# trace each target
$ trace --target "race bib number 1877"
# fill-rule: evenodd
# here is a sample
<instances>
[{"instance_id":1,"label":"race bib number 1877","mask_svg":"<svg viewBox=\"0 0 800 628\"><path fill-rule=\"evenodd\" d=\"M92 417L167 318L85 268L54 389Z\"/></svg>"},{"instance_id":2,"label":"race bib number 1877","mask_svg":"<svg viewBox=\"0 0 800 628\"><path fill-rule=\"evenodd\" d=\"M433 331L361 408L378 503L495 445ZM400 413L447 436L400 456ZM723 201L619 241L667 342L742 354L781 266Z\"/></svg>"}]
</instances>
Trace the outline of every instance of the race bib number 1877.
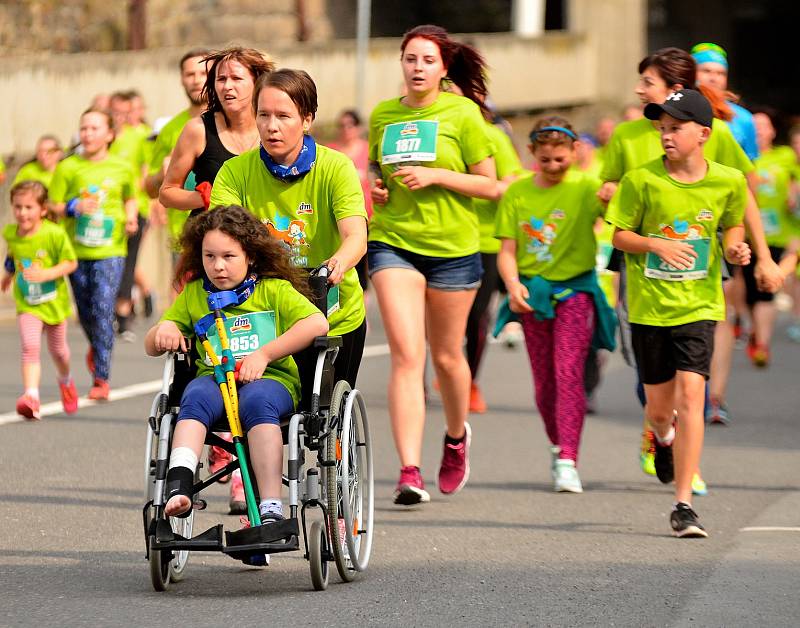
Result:
<instances>
[{"instance_id":1,"label":"race bib number 1877","mask_svg":"<svg viewBox=\"0 0 800 628\"><path fill-rule=\"evenodd\" d=\"M431 162L436 160L436 143L438 132L438 121L424 120L417 120L390 124L385 127L381 147L381 163L385 165L415 162Z\"/></svg>"}]
</instances>

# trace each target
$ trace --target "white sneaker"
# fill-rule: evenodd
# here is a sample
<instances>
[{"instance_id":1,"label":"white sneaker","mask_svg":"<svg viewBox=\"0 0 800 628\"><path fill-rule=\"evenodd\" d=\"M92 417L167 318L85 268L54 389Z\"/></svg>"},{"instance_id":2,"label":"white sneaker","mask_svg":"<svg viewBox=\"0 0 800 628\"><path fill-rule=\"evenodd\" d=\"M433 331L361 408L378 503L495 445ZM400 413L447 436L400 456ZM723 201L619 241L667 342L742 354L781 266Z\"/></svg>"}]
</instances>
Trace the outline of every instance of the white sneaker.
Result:
<instances>
[{"instance_id":1,"label":"white sneaker","mask_svg":"<svg viewBox=\"0 0 800 628\"><path fill-rule=\"evenodd\" d=\"M550 445L549 449L551 460L550 468L552 480L555 481L556 477L556 466L561 450L560 446L556 445Z\"/></svg>"},{"instance_id":2,"label":"white sneaker","mask_svg":"<svg viewBox=\"0 0 800 628\"><path fill-rule=\"evenodd\" d=\"M554 491L559 492L582 493L583 489L574 461L568 460L557 460L555 467Z\"/></svg>"}]
</instances>

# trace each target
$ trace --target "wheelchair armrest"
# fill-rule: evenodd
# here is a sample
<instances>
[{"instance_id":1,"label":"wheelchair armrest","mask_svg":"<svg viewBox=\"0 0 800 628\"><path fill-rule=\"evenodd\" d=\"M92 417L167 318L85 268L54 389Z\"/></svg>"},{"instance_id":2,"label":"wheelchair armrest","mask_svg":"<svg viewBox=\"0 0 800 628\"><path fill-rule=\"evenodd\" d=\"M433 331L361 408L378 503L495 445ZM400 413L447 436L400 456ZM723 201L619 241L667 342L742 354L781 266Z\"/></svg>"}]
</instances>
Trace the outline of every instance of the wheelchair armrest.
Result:
<instances>
[{"instance_id":1,"label":"wheelchair armrest","mask_svg":"<svg viewBox=\"0 0 800 628\"><path fill-rule=\"evenodd\" d=\"M324 349L326 350L336 348L341 348L343 344L342 337L338 336L319 336L314 339L312 346L316 349Z\"/></svg>"}]
</instances>

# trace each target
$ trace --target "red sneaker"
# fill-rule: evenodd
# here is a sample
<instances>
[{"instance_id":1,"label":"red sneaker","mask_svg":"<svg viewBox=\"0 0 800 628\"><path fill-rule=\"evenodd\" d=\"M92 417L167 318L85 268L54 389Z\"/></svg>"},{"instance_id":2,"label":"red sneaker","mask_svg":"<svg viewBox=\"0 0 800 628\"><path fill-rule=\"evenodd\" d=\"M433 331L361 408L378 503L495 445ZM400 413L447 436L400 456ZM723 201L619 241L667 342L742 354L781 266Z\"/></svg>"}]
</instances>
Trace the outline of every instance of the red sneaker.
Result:
<instances>
[{"instance_id":1,"label":"red sneaker","mask_svg":"<svg viewBox=\"0 0 800 628\"><path fill-rule=\"evenodd\" d=\"M478 386L475 382L471 382L471 386L469 404L469 412L481 414L486 413L487 409L487 405Z\"/></svg>"},{"instance_id":2,"label":"red sneaker","mask_svg":"<svg viewBox=\"0 0 800 628\"><path fill-rule=\"evenodd\" d=\"M92 400L106 401L109 399L110 387L107 381L99 378L95 378L93 385L88 394L88 398Z\"/></svg>"},{"instance_id":3,"label":"red sneaker","mask_svg":"<svg viewBox=\"0 0 800 628\"><path fill-rule=\"evenodd\" d=\"M764 368L769 365L770 357L770 353L768 347L762 344L756 343L753 346L752 351L749 352L749 356L754 366L760 368Z\"/></svg>"},{"instance_id":4,"label":"red sneaker","mask_svg":"<svg viewBox=\"0 0 800 628\"><path fill-rule=\"evenodd\" d=\"M461 490L469 478L469 449L471 438L471 430L469 424L465 422L465 434L462 440L456 445L448 443L445 437L443 456L439 473L439 490L445 494L454 494Z\"/></svg>"},{"instance_id":5,"label":"red sneaker","mask_svg":"<svg viewBox=\"0 0 800 628\"><path fill-rule=\"evenodd\" d=\"M230 463L233 457L230 453L220 447L214 446L210 446L208 457L209 467L209 471L212 475L226 466ZM231 442L232 440L230 433L217 434L226 441ZM230 479L231 475L227 475L220 478L219 483L227 483Z\"/></svg>"},{"instance_id":6,"label":"red sneaker","mask_svg":"<svg viewBox=\"0 0 800 628\"><path fill-rule=\"evenodd\" d=\"M61 395L62 405L65 413L72 414L76 412L78 408L78 395L74 380L70 379L66 384L59 382L59 387Z\"/></svg>"},{"instance_id":7,"label":"red sneaker","mask_svg":"<svg viewBox=\"0 0 800 628\"><path fill-rule=\"evenodd\" d=\"M229 510L229 514L236 515L246 514L247 510L246 499L243 485L243 481L241 477L241 472L237 469L232 475L230 490Z\"/></svg>"},{"instance_id":8,"label":"red sneaker","mask_svg":"<svg viewBox=\"0 0 800 628\"><path fill-rule=\"evenodd\" d=\"M16 412L28 420L41 420L40 409L40 401L28 395L23 395L16 401Z\"/></svg>"},{"instance_id":9,"label":"red sneaker","mask_svg":"<svg viewBox=\"0 0 800 628\"><path fill-rule=\"evenodd\" d=\"M399 480L394 495L394 503L401 505L414 505L420 503L425 503L430 501L430 494L425 490L425 486L418 467L414 466L405 466L401 468Z\"/></svg>"}]
</instances>

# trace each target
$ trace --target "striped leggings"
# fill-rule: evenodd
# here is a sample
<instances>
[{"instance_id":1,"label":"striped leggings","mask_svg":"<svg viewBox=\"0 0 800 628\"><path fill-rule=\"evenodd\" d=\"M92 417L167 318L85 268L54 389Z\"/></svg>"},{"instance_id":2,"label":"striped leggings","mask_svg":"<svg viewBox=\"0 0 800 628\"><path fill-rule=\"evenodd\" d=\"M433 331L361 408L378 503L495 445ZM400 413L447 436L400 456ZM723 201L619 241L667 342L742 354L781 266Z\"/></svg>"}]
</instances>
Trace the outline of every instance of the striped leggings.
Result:
<instances>
[{"instance_id":1,"label":"striped leggings","mask_svg":"<svg viewBox=\"0 0 800 628\"><path fill-rule=\"evenodd\" d=\"M544 423L546 432L552 444L561 447L560 458L577 461L579 444L585 418L586 400L583 383L585 364L594 331L595 317L593 298L588 294L579 293L555 306L555 319L539 321L532 314L522 314L521 318L534 381L536 404Z\"/></svg>"},{"instance_id":2,"label":"striped leggings","mask_svg":"<svg viewBox=\"0 0 800 628\"><path fill-rule=\"evenodd\" d=\"M81 325L92 349L95 368L94 377L104 380L109 380L112 352L115 337L113 327L116 297L118 293L125 261L124 257L112 257L99 260L79 260L77 270L69 276Z\"/></svg>"},{"instance_id":3,"label":"striped leggings","mask_svg":"<svg viewBox=\"0 0 800 628\"><path fill-rule=\"evenodd\" d=\"M27 312L19 315L17 319L21 342L21 356L23 364L36 364L40 362L41 342L42 332L46 331L48 349L53 359L67 364L70 359L70 351L67 341L67 320L55 325L47 324L32 314Z\"/></svg>"}]
</instances>

